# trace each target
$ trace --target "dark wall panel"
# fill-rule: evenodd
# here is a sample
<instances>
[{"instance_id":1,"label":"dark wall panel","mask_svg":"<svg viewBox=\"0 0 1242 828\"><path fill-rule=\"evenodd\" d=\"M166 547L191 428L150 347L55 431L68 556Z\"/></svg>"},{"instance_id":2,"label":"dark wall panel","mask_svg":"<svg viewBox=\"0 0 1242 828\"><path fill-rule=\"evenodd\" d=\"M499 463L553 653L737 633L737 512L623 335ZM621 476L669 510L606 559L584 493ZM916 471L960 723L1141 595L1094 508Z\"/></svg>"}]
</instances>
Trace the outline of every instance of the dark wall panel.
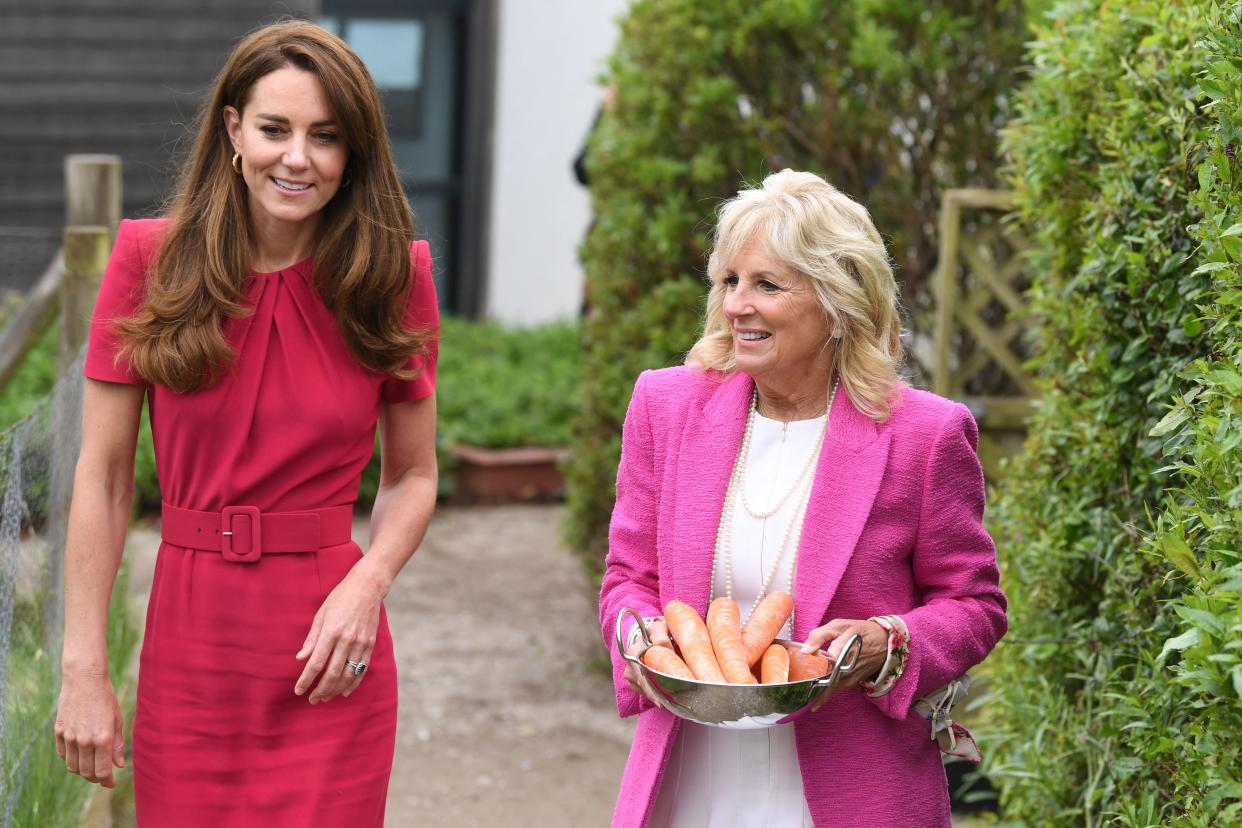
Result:
<instances>
[{"instance_id":1,"label":"dark wall panel","mask_svg":"<svg viewBox=\"0 0 1242 828\"><path fill-rule=\"evenodd\" d=\"M125 215L152 215L167 194L174 165L189 141L189 130L202 97L237 39L261 24L286 16L315 17L320 0L39 0L0 0L0 288L26 289L45 263L24 264L22 258L42 259L41 252L5 255L4 247L32 250L31 238L53 238L63 222L63 156L76 152L120 154L124 163Z\"/></svg>"}]
</instances>

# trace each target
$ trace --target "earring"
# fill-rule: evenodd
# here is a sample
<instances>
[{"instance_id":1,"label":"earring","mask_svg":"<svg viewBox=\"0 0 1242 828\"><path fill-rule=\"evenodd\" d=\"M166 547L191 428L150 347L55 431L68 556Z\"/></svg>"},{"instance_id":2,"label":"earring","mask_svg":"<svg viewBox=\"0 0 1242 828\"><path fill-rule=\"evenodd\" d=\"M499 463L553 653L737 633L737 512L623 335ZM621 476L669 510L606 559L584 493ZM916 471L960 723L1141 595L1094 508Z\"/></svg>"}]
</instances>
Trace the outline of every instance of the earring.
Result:
<instances>
[{"instance_id":1,"label":"earring","mask_svg":"<svg viewBox=\"0 0 1242 828\"><path fill-rule=\"evenodd\" d=\"M242 174L241 162L241 158L240 153L235 153L232 159L232 168L238 175Z\"/></svg>"}]
</instances>

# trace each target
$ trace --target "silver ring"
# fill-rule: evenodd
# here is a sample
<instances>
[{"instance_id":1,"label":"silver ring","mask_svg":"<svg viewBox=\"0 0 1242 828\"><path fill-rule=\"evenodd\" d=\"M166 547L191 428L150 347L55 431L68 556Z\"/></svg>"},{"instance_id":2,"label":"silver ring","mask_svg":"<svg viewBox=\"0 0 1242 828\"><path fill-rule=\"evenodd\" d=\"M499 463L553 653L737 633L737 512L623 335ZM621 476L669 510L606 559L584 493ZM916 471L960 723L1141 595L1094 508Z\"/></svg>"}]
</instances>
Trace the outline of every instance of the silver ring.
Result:
<instances>
[{"instance_id":1,"label":"silver ring","mask_svg":"<svg viewBox=\"0 0 1242 828\"><path fill-rule=\"evenodd\" d=\"M356 662L347 659L346 663L347 669L352 671L355 676L359 676L363 674L367 667L366 663L362 662Z\"/></svg>"}]
</instances>

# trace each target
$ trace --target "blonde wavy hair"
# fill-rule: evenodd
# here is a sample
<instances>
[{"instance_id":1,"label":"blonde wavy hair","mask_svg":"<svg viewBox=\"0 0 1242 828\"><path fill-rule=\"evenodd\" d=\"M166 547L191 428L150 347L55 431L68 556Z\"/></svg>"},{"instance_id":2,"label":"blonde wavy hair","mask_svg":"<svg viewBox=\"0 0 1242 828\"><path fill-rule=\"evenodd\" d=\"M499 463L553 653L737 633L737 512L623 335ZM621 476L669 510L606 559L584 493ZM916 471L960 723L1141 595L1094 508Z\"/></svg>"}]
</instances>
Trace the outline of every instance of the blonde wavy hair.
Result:
<instances>
[{"instance_id":1,"label":"blonde wavy hair","mask_svg":"<svg viewBox=\"0 0 1242 828\"><path fill-rule=\"evenodd\" d=\"M769 253L809 280L829 322L834 350L834 368L854 407L878 423L888 419L903 359L898 292L886 248L865 208L815 174L786 169L766 177L760 186L743 189L721 206L708 265L710 283L703 334L689 352L685 364L730 375L737 370L732 331L724 312L727 267L752 239L765 245Z\"/></svg>"}]
</instances>

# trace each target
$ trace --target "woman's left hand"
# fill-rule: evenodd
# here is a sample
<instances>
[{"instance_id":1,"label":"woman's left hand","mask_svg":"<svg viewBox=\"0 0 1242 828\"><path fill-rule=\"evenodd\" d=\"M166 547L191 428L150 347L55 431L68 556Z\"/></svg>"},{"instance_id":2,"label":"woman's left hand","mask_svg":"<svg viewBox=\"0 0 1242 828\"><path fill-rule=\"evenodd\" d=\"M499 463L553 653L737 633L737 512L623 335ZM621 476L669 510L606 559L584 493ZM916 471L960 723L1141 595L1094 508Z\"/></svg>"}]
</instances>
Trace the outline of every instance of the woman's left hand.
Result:
<instances>
[{"instance_id":1,"label":"woman's left hand","mask_svg":"<svg viewBox=\"0 0 1242 828\"><path fill-rule=\"evenodd\" d=\"M309 698L311 704L327 701L339 694L349 696L364 678L346 665L347 661L364 664L369 662L375 643L381 605L385 591L377 580L356 564L346 576L329 594L316 614L306 641L296 656L297 660L309 659L295 686L295 694L301 696L320 678Z\"/></svg>"},{"instance_id":2,"label":"woman's left hand","mask_svg":"<svg viewBox=\"0 0 1242 828\"><path fill-rule=\"evenodd\" d=\"M812 630L807 637L803 652L813 652L822 648L828 643L827 654L834 663L840 657L842 649L852 635L857 634L862 637L862 650L853 669L848 673L840 674L837 691L849 688L875 678L887 659L888 633L878 624L872 621L849 619L834 619L827 624Z\"/></svg>"}]
</instances>

